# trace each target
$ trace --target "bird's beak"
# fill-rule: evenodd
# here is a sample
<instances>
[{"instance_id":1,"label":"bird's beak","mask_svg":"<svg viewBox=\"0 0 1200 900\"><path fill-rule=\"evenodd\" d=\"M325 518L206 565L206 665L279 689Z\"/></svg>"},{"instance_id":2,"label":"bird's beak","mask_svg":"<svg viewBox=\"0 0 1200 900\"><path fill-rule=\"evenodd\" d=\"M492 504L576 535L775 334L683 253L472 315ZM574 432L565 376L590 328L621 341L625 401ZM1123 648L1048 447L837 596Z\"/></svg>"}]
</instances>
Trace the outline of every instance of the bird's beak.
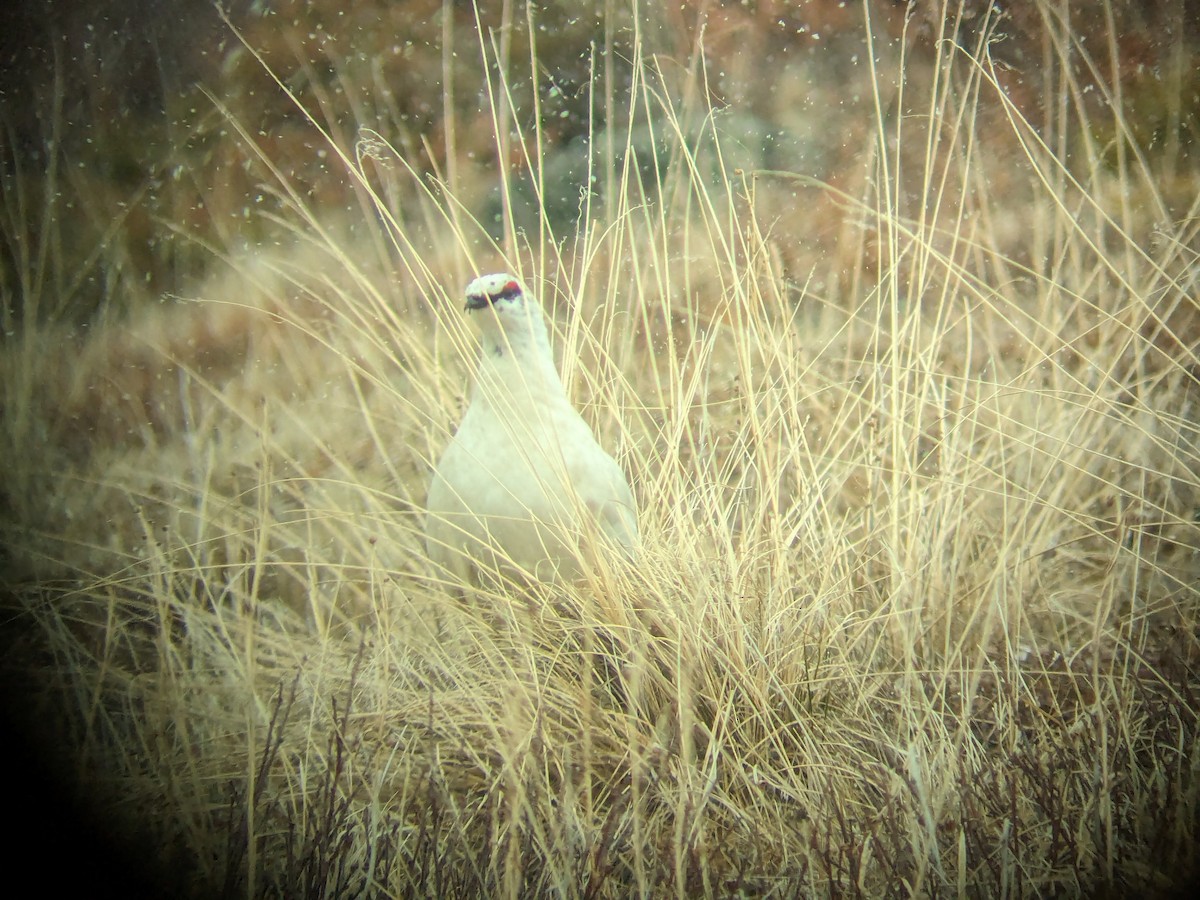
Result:
<instances>
[{"instance_id":1,"label":"bird's beak","mask_svg":"<svg viewBox=\"0 0 1200 900\"><path fill-rule=\"evenodd\" d=\"M464 311L469 311L482 309L489 305L490 301L489 297L485 295L469 295L466 300Z\"/></svg>"}]
</instances>

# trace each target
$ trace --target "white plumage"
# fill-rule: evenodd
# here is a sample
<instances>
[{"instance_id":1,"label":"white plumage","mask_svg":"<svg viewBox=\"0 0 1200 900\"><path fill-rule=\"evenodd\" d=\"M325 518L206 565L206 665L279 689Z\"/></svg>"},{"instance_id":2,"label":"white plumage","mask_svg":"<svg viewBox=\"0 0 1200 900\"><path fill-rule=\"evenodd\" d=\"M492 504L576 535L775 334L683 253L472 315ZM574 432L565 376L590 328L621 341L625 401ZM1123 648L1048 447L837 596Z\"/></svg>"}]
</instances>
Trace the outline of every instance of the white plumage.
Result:
<instances>
[{"instance_id":1,"label":"white plumage","mask_svg":"<svg viewBox=\"0 0 1200 900\"><path fill-rule=\"evenodd\" d=\"M479 367L468 410L436 467L427 499L426 546L430 559L463 580L477 580L478 570L510 572L547 581L578 576L582 561L604 547L632 556L638 539L636 512L629 484L615 460L600 447L587 424L569 402L554 364L543 309L510 274L492 274L475 279L466 289L466 311L479 321L483 339Z\"/></svg>"}]
</instances>

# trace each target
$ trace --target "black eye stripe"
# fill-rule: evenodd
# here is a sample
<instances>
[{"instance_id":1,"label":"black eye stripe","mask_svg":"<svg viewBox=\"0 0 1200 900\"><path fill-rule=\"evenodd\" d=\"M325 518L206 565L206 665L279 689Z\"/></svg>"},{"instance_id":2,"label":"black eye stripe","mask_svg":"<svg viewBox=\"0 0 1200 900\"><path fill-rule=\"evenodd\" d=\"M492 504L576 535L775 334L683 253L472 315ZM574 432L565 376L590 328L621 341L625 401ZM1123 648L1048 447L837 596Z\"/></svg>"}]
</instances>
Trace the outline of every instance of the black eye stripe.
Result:
<instances>
[{"instance_id":1,"label":"black eye stripe","mask_svg":"<svg viewBox=\"0 0 1200 900\"><path fill-rule=\"evenodd\" d=\"M521 295L521 290L518 284L514 281L510 281L496 294L491 296L493 304L497 300L506 300L514 298Z\"/></svg>"},{"instance_id":2,"label":"black eye stripe","mask_svg":"<svg viewBox=\"0 0 1200 900\"><path fill-rule=\"evenodd\" d=\"M482 290L467 294L465 310L478 310L490 305L494 306L498 301L509 301L521 298L523 293L518 281L512 280L506 283L499 289L495 291Z\"/></svg>"}]
</instances>

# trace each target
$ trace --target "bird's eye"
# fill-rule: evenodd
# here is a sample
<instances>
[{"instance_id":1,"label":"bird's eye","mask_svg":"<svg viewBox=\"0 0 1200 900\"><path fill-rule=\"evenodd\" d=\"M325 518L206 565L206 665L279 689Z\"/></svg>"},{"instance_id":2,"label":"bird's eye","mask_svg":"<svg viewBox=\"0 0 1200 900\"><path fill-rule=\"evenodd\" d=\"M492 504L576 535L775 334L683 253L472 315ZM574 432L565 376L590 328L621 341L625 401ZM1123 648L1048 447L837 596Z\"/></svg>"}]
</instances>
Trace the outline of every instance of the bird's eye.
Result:
<instances>
[{"instance_id":1,"label":"bird's eye","mask_svg":"<svg viewBox=\"0 0 1200 900\"><path fill-rule=\"evenodd\" d=\"M509 281L496 296L496 299L513 299L521 295L520 285L515 281Z\"/></svg>"}]
</instances>

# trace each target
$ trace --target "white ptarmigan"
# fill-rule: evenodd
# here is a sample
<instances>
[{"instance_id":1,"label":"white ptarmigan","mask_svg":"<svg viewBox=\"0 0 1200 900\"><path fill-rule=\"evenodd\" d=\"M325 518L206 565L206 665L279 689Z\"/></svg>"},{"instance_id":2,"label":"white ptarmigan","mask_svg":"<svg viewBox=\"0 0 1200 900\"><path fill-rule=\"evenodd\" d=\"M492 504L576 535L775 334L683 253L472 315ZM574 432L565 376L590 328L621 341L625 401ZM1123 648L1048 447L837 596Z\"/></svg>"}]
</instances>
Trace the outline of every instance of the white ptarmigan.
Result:
<instances>
[{"instance_id":1,"label":"white ptarmigan","mask_svg":"<svg viewBox=\"0 0 1200 900\"><path fill-rule=\"evenodd\" d=\"M483 335L480 362L467 413L436 467L427 497L426 546L430 559L464 581L477 581L481 572L501 572L548 581L574 578L580 573L582 561L604 547L630 557L638 541L637 514L628 481L615 460L599 446L591 430L570 403L553 360L544 313L535 299L509 273L477 277L466 289L466 311L478 320Z\"/></svg>"}]
</instances>

